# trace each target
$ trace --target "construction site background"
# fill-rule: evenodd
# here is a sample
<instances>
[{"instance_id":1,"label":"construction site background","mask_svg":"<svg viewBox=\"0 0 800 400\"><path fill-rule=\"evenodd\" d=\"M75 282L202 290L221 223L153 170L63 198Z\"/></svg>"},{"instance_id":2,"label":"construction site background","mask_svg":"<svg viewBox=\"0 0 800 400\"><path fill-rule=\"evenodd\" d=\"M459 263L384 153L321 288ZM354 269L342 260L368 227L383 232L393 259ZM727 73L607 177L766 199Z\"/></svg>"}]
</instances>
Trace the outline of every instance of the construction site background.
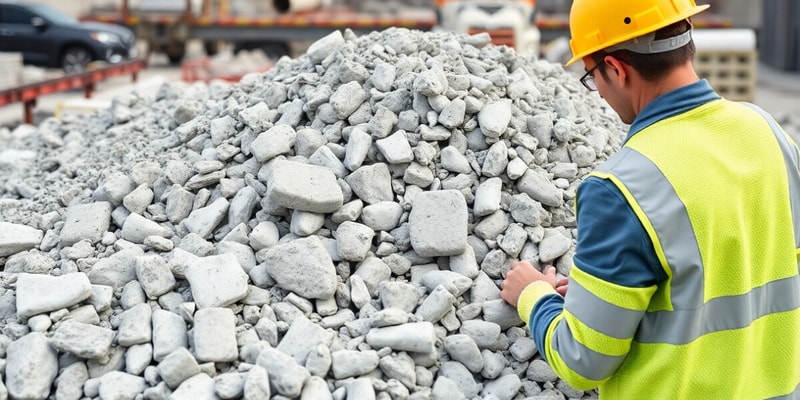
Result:
<instances>
[{"instance_id":1,"label":"construction site background","mask_svg":"<svg viewBox=\"0 0 800 400\"><path fill-rule=\"evenodd\" d=\"M796 70L782 70L769 63L758 61L757 67L746 66L751 76L755 75L752 93L749 100L763 107L768 111L785 115L797 115L800 119L800 73ZM763 54L768 53L763 47L763 41L774 32L770 33L770 27L763 28L765 17L762 12L770 2L785 2L790 0L698 0L698 3L712 4L711 12L730 21L732 27L752 29L758 38L758 50ZM140 74L139 85L156 85L159 80L181 80L181 68L171 64L164 55L155 53L148 56L149 68ZM121 0L68 1L59 0L21 0L48 4L71 15L78 17L90 12L92 8L112 8L121 4ZM62 109L67 99L83 97L81 92L71 92L56 93L40 98L36 108L37 121ZM95 99L109 98L131 84L129 77L120 77L99 84L96 89ZM330 0L335 3L344 2L361 7L391 3L417 7L431 4L435 0ZM564 14L568 13L572 0L537 0L536 4L537 12L544 14ZM0 107L0 126L9 126L19 122L22 112L22 105L18 103ZM204 51L203 44L195 40L187 46L187 57L202 55ZM229 0L233 11L234 6L241 8L248 3L252 4L255 0ZM47 78L57 75L60 71L48 70L44 73ZM303 54L304 48L293 49L293 55ZM730 69L729 64L722 63L723 72ZM96 108L97 101L93 101L86 104ZM130 0L131 4L148 0ZM271 4L271 1L262 1L258 4ZM202 0L192 0L200 4Z\"/></svg>"},{"instance_id":2,"label":"construction site background","mask_svg":"<svg viewBox=\"0 0 800 400\"><path fill-rule=\"evenodd\" d=\"M758 29L761 23L761 14L764 0L699 0L697 3L710 4L712 12L730 19L735 27ZM120 0L65 1L61 0L35 0L38 2L48 4L58 9L75 16L87 14L93 7L100 8L111 8L119 6ZM572 0L537 0L537 7L540 13L568 13ZM392 0L396 2L416 6L432 6L433 0ZM252 0L231 0L232 7L245 7L248 3L253 4ZM377 1L373 0L345 0L351 3L385 3L386 0ZM132 0L132 4L137 3Z\"/></svg>"}]
</instances>

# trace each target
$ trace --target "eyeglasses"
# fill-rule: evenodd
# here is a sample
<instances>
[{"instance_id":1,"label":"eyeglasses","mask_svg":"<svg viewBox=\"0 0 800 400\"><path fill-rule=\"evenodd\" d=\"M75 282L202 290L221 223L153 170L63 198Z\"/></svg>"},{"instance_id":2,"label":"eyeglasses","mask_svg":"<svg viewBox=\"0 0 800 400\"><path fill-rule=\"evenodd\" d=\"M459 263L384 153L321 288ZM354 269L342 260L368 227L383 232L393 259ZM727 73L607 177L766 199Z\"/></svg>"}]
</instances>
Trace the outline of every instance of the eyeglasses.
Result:
<instances>
[{"instance_id":1,"label":"eyeglasses","mask_svg":"<svg viewBox=\"0 0 800 400\"><path fill-rule=\"evenodd\" d=\"M580 79L581 84L590 91L597 91L598 89L593 74L595 70L603 66L605 64L602 62L598 63L592 68L585 73Z\"/></svg>"}]
</instances>

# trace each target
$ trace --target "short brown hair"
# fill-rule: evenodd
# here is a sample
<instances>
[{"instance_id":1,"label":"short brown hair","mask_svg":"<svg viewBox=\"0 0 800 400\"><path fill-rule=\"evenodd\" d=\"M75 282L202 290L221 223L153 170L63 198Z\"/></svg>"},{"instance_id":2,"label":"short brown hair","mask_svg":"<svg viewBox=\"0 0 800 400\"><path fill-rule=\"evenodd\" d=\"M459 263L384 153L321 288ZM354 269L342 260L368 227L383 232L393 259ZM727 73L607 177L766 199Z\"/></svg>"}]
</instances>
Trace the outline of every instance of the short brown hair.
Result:
<instances>
[{"instance_id":1,"label":"short brown hair","mask_svg":"<svg viewBox=\"0 0 800 400\"><path fill-rule=\"evenodd\" d=\"M603 50L597 52L592 55L593 60L597 63L602 63L605 56L610 55L621 60L630 65L647 81L653 81L663 76L668 72L675 67L693 59L696 50L693 40L689 43L677 49L662 53L648 54L643 54L635 53L629 50L618 50L608 53ZM655 39L662 39L677 36L689 30L692 26L688 20L683 20L660 29L656 32ZM605 69L601 67L601 73L604 78L607 77Z\"/></svg>"}]
</instances>

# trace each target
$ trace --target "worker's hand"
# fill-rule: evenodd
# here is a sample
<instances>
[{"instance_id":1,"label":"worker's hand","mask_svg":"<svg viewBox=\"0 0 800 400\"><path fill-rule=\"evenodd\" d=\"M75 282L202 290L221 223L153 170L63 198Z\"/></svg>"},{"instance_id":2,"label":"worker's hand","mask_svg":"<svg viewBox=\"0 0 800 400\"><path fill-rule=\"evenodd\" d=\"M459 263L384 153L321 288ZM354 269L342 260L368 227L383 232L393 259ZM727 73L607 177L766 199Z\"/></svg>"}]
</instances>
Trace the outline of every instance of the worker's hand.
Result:
<instances>
[{"instance_id":1,"label":"worker's hand","mask_svg":"<svg viewBox=\"0 0 800 400\"><path fill-rule=\"evenodd\" d=\"M519 297L522 291L530 284L537 281L544 281L548 283L555 289L556 287L556 269L551 266L546 268L546 273L538 272L528 261L514 261L501 286L501 297L511 305L516 306ZM566 291L566 285L563 285L564 291Z\"/></svg>"},{"instance_id":2,"label":"worker's hand","mask_svg":"<svg viewBox=\"0 0 800 400\"><path fill-rule=\"evenodd\" d=\"M567 291L568 289L569 279L566 277L559 279L556 284L555 288L558 293L562 296L566 296Z\"/></svg>"}]
</instances>

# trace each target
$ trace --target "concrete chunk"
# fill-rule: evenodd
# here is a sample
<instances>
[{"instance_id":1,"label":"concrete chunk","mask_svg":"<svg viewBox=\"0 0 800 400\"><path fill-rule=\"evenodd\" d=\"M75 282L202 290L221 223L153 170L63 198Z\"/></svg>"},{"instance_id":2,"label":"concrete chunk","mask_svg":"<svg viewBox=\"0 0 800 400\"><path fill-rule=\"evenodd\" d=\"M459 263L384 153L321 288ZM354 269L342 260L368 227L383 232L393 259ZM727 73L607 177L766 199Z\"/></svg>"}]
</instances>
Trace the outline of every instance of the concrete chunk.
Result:
<instances>
[{"instance_id":1,"label":"concrete chunk","mask_svg":"<svg viewBox=\"0 0 800 400\"><path fill-rule=\"evenodd\" d=\"M319 63L329 55L338 49L345 41L340 31L337 30L317 40L308 47L307 53L313 63Z\"/></svg>"},{"instance_id":2,"label":"concrete chunk","mask_svg":"<svg viewBox=\"0 0 800 400\"><path fill-rule=\"evenodd\" d=\"M130 247L115 253L110 257L102 259L96 263L88 273L89 279L93 284L110 286L115 289L123 287L127 283L136 279L136 259L144 255L144 251L137 247Z\"/></svg>"},{"instance_id":3,"label":"concrete chunk","mask_svg":"<svg viewBox=\"0 0 800 400\"><path fill-rule=\"evenodd\" d=\"M529 169L519 180L517 186L520 192L527 194L534 200L538 201L545 205L553 207L560 207L563 203L563 193L549 180L542 173Z\"/></svg>"},{"instance_id":4,"label":"concrete chunk","mask_svg":"<svg viewBox=\"0 0 800 400\"><path fill-rule=\"evenodd\" d=\"M332 333L328 331L304 317L300 317L295 319L279 344L278 343L277 349L292 356L299 364L304 365L309 354L313 349L320 345L328 345L333 337Z\"/></svg>"},{"instance_id":5,"label":"concrete chunk","mask_svg":"<svg viewBox=\"0 0 800 400\"><path fill-rule=\"evenodd\" d=\"M337 379L342 379L364 375L376 369L379 364L379 358L376 351L365 351L363 352L355 350L340 350L331 353L332 361L332 366L333 376Z\"/></svg>"},{"instance_id":6,"label":"concrete chunk","mask_svg":"<svg viewBox=\"0 0 800 400\"><path fill-rule=\"evenodd\" d=\"M76 272L56 277L54 276L20 273L17 280L16 301L17 314L23 318L64 308L69 308L92 296L92 286L86 274Z\"/></svg>"},{"instance_id":7,"label":"concrete chunk","mask_svg":"<svg viewBox=\"0 0 800 400\"><path fill-rule=\"evenodd\" d=\"M364 102L369 97L367 93L357 81L352 81L338 87L330 97L330 104L332 105L336 115L339 119L344 120L356 111Z\"/></svg>"},{"instance_id":8,"label":"concrete chunk","mask_svg":"<svg viewBox=\"0 0 800 400\"><path fill-rule=\"evenodd\" d=\"M356 222L344 221L339 226L335 233L338 254L342 259L352 261L360 261L365 259L371 247L373 238L375 233L373 229L365 225Z\"/></svg>"},{"instance_id":9,"label":"concrete chunk","mask_svg":"<svg viewBox=\"0 0 800 400\"><path fill-rule=\"evenodd\" d=\"M13 399L47 399L58 370L57 351L50 345L45 333L33 332L9 344L6 353L4 375L9 397Z\"/></svg>"},{"instance_id":10,"label":"concrete chunk","mask_svg":"<svg viewBox=\"0 0 800 400\"><path fill-rule=\"evenodd\" d=\"M169 354L163 361L158 364L157 369L159 375L170 388L176 388L184 381L200 373L200 368L197 362L187 348L180 348Z\"/></svg>"},{"instance_id":11,"label":"concrete chunk","mask_svg":"<svg viewBox=\"0 0 800 400\"><path fill-rule=\"evenodd\" d=\"M142 392L147 386L144 378L134 375L119 371L112 371L100 377L99 395L103 399L121 399L134 398Z\"/></svg>"},{"instance_id":12,"label":"concrete chunk","mask_svg":"<svg viewBox=\"0 0 800 400\"><path fill-rule=\"evenodd\" d=\"M499 138L505 131L508 127L511 120L512 114L511 100L505 99L486 104L478 113L478 119L481 129L485 136L492 138Z\"/></svg>"},{"instance_id":13,"label":"concrete chunk","mask_svg":"<svg viewBox=\"0 0 800 400\"><path fill-rule=\"evenodd\" d=\"M311 236L307 238L297 239L287 243L274 246L268 250L263 257L268 273L277 283L279 287L293 292L308 299L326 299L332 297L337 287L336 272L330 255L321 240L316 236Z\"/></svg>"},{"instance_id":14,"label":"concrete chunk","mask_svg":"<svg viewBox=\"0 0 800 400\"><path fill-rule=\"evenodd\" d=\"M295 143L296 139L296 132L291 126L283 125L279 125L269 129L261 134L253 141L251 150L257 160L262 163L266 162L279 155L287 153L291 150Z\"/></svg>"},{"instance_id":15,"label":"concrete chunk","mask_svg":"<svg viewBox=\"0 0 800 400\"><path fill-rule=\"evenodd\" d=\"M144 256L136 259L135 264L136 275L141 286L148 298L155 299L164 294L170 291L174 288L176 281L166 261L161 256Z\"/></svg>"},{"instance_id":16,"label":"concrete chunk","mask_svg":"<svg viewBox=\"0 0 800 400\"><path fill-rule=\"evenodd\" d=\"M122 231L122 238L133 243L141 244L148 236L156 236L168 238L172 236L172 230L162 226L156 222L148 219L138 214L132 213L124 220Z\"/></svg>"},{"instance_id":17,"label":"concrete chunk","mask_svg":"<svg viewBox=\"0 0 800 400\"><path fill-rule=\"evenodd\" d=\"M360 167L367 156L373 141L372 136L365 132L359 128L355 128L350 132L350 136L346 146L346 155L342 164L350 170L354 171Z\"/></svg>"},{"instance_id":18,"label":"concrete chunk","mask_svg":"<svg viewBox=\"0 0 800 400\"><path fill-rule=\"evenodd\" d=\"M345 178L345 180L351 187L354 193L364 202L368 204L374 204L381 201L390 201L394 200L394 195L391 184L391 177L388 166L382 163L366 165L359 168Z\"/></svg>"},{"instance_id":19,"label":"concrete chunk","mask_svg":"<svg viewBox=\"0 0 800 400\"><path fill-rule=\"evenodd\" d=\"M236 318L230 308L206 308L197 311L194 316L193 340L195 356L199 362L231 362L237 359L238 355L238 350L236 338Z\"/></svg>"},{"instance_id":20,"label":"concrete chunk","mask_svg":"<svg viewBox=\"0 0 800 400\"><path fill-rule=\"evenodd\" d=\"M56 390L55 395L57 399L70 400L78 400L82 398L84 394L83 387L86 381L89 379L88 370L84 363L76 362L62 369L58 377L56 384Z\"/></svg>"},{"instance_id":21,"label":"concrete chunk","mask_svg":"<svg viewBox=\"0 0 800 400\"><path fill-rule=\"evenodd\" d=\"M117 339L118 343L122 346L129 347L137 344L148 343L152 340L152 335L151 323L152 317L152 311L150 305L145 303L141 303L129 309L122 313L118 330Z\"/></svg>"},{"instance_id":22,"label":"concrete chunk","mask_svg":"<svg viewBox=\"0 0 800 400\"><path fill-rule=\"evenodd\" d=\"M409 224L412 248L421 256L428 257L457 255L463 253L467 245L467 205L463 194L456 190L443 190L445 191L422 192L416 196L409 218Z\"/></svg>"},{"instance_id":23,"label":"concrete chunk","mask_svg":"<svg viewBox=\"0 0 800 400\"><path fill-rule=\"evenodd\" d=\"M40 230L24 225L0 222L0 257L4 257L34 248L40 244L44 236L44 232Z\"/></svg>"},{"instance_id":24,"label":"concrete chunk","mask_svg":"<svg viewBox=\"0 0 800 400\"><path fill-rule=\"evenodd\" d=\"M110 351L114 334L112 330L93 325L88 324L69 319L60 324L51 338L51 342L55 348L65 352L71 353L79 357L89 359L98 359L106 356Z\"/></svg>"},{"instance_id":25,"label":"concrete chunk","mask_svg":"<svg viewBox=\"0 0 800 400\"><path fill-rule=\"evenodd\" d=\"M333 172L326 168L294 161L277 160L273 163L271 176L267 184L267 197L274 203L283 207L317 213L329 213L337 210L343 203L343 195L340 187Z\"/></svg>"},{"instance_id":26,"label":"concrete chunk","mask_svg":"<svg viewBox=\"0 0 800 400\"><path fill-rule=\"evenodd\" d=\"M193 297L199 309L211 307L223 307L231 304L246 297L248 277L233 254L224 254L220 255L198 258L189 264L185 272L186 278L190 285Z\"/></svg>"},{"instance_id":27,"label":"concrete chunk","mask_svg":"<svg viewBox=\"0 0 800 400\"><path fill-rule=\"evenodd\" d=\"M472 169L467 158L454 146L447 146L441 150L441 166L446 170L457 173L468 174L472 172Z\"/></svg>"},{"instance_id":28,"label":"concrete chunk","mask_svg":"<svg viewBox=\"0 0 800 400\"><path fill-rule=\"evenodd\" d=\"M181 223L189 232L194 233L203 238L208 238L214 230L226 217L230 204L226 198L217 198L212 204L194 211L185 219Z\"/></svg>"},{"instance_id":29,"label":"concrete chunk","mask_svg":"<svg viewBox=\"0 0 800 400\"><path fill-rule=\"evenodd\" d=\"M267 370L271 384L277 393L292 398L296 398L301 394L304 384L310 377L310 373L296 362L292 357L276 349L270 348L262 350L256 362L260 366Z\"/></svg>"},{"instance_id":30,"label":"concrete chunk","mask_svg":"<svg viewBox=\"0 0 800 400\"><path fill-rule=\"evenodd\" d=\"M399 131L385 138L376 141L376 146L384 156L389 163L396 164L408 163L412 161L414 157L410 144L403 131Z\"/></svg>"},{"instance_id":31,"label":"concrete chunk","mask_svg":"<svg viewBox=\"0 0 800 400\"><path fill-rule=\"evenodd\" d=\"M434 351L434 347L436 340L436 336L433 324L429 322L418 322L380 328L374 328L370 330L366 337L367 343L374 348L389 347L396 351L407 351L423 353L429 353Z\"/></svg>"},{"instance_id":32,"label":"concrete chunk","mask_svg":"<svg viewBox=\"0 0 800 400\"><path fill-rule=\"evenodd\" d=\"M153 358L158 362L162 361L170 354L180 348L184 348L188 347L188 341L186 324L179 315L171 312L159 309L152 312L152 332Z\"/></svg>"}]
</instances>

